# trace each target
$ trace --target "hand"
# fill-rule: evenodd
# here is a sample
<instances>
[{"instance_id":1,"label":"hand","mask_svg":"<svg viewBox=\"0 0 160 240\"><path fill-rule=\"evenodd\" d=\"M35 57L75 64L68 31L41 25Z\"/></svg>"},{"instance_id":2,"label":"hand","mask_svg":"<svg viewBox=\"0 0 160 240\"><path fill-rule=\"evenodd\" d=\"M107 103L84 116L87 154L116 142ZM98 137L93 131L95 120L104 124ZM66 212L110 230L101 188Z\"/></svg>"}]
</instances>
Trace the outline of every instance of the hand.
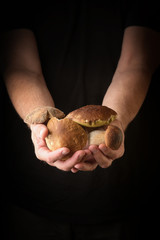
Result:
<instances>
[{"instance_id":1,"label":"hand","mask_svg":"<svg viewBox=\"0 0 160 240\"><path fill-rule=\"evenodd\" d=\"M87 159L87 158L84 157L83 161L76 164L74 167L75 170L87 171L91 171L95 169L98 165L103 168L106 168L110 166L114 160L119 158L123 156L124 152L124 132L121 125L120 121L116 120L110 124L120 128L123 134L123 140L121 145L118 150L113 150L105 146L107 145L103 144L98 145L100 146L95 145L91 145L87 148L90 152L92 157Z\"/></svg>"},{"instance_id":2,"label":"hand","mask_svg":"<svg viewBox=\"0 0 160 240\"><path fill-rule=\"evenodd\" d=\"M32 140L35 148L35 153L38 159L44 161L50 165L50 166L54 166L61 170L66 171L71 171L75 173L80 170L83 171L93 171L98 165L102 167L102 168L106 168L110 166L112 163L112 161L116 159L121 157L124 153L124 135L123 137L123 141L119 149L117 150L116 151L106 147L104 144L100 144L99 146L95 145L90 145L87 149L81 150L80 150L75 153L68 159L64 161L60 160L65 156L71 151L66 147L60 148L54 151L50 151L47 146L45 140L45 138L48 134L48 130L46 126L42 124L37 124L35 125L31 125L32 136ZM120 122L116 120L111 124L117 126L123 131Z\"/></svg>"},{"instance_id":3,"label":"hand","mask_svg":"<svg viewBox=\"0 0 160 240\"><path fill-rule=\"evenodd\" d=\"M50 151L47 146L45 141L45 137L48 135L48 131L47 127L43 124L35 124L37 125L32 125L30 126L31 130L31 137L34 145L36 157L40 160L44 161L51 166L57 167L59 169L64 171L68 171L77 172L78 170L77 168L75 171L74 166L80 162L81 162L84 157L84 156L91 155L90 151L88 150L80 150L75 153L68 159L64 161L62 160L60 160L70 152L70 151L67 147L60 148L54 151Z\"/></svg>"}]
</instances>

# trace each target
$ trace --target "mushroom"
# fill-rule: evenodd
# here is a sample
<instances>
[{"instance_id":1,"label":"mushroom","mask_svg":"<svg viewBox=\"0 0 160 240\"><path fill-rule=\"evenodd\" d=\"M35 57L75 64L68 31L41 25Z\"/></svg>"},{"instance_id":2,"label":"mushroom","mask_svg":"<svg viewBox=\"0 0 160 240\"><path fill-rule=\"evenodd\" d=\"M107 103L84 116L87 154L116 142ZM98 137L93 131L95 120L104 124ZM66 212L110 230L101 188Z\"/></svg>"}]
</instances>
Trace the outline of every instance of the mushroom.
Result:
<instances>
[{"instance_id":1,"label":"mushroom","mask_svg":"<svg viewBox=\"0 0 160 240\"><path fill-rule=\"evenodd\" d=\"M111 125L110 124L116 119L117 115L117 113L113 110L112 109L105 106L97 105L86 105L69 113L66 117L67 118L71 119L77 123L85 127L85 129L88 134L88 145L94 144L99 145L103 143L108 147L114 150L117 150L120 146L122 142L123 138L123 136L122 131L118 127Z\"/></svg>"},{"instance_id":2,"label":"mushroom","mask_svg":"<svg viewBox=\"0 0 160 240\"><path fill-rule=\"evenodd\" d=\"M60 119L65 117L65 114L60 110L56 108L48 106L44 106L42 107L38 107L36 108L30 113L25 117L24 122L28 124L38 124L47 122L50 118L55 117Z\"/></svg>"},{"instance_id":3,"label":"mushroom","mask_svg":"<svg viewBox=\"0 0 160 240\"><path fill-rule=\"evenodd\" d=\"M24 122L28 124L34 124L43 123L47 125L48 131L48 135L45 139L48 148L52 151L62 147L66 147L70 149L70 153L61 160L65 160L71 156L77 151L82 149L87 146L93 144L100 145L98 144L104 143L108 147L114 150L118 149L122 143L123 137L122 131L117 127L109 124L116 119L117 113L113 110L105 106L97 105L87 105L70 112L65 118L65 114L63 112L56 108L46 106L37 108L32 112L25 117Z\"/></svg>"},{"instance_id":4,"label":"mushroom","mask_svg":"<svg viewBox=\"0 0 160 240\"><path fill-rule=\"evenodd\" d=\"M88 145L95 144L97 145L104 144L108 147L112 149L113 150L118 150L122 142L123 138L122 131L117 126L109 125L108 125L105 131L105 128L101 129L93 130L88 134Z\"/></svg>"},{"instance_id":5,"label":"mushroom","mask_svg":"<svg viewBox=\"0 0 160 240\"><path fill-rule=\"evenodd\" d=\"M62 147L66 147L70 149L70 153L66 156L62 158L62 160L66 160L68 158L73 155L73 153L84 148L86 146L87 140L87 134L85 130L78 124L70 119L67 118L61 119L60 120L54 117L52 117L47 124L47 127L49 131L48 137L47 135L46 139L46 143L48 147L51 151L53 151L57 149Z\"/></svg>"},{"instance_id":6,"label":"mushroom","mask_svg":"<svg viewBox=\"0 0 160 240\"><path fill-rule=\"evenodd\" d=\"M47 147L52 151L62 147L66 147L70 149L70 153L65 157L61 160L65 160L71 156L75 152L79 150L84 148L87 142L87 134L85 130L80 125L73 121L69 119L65 118L64 119L65 115L63 112L56 108L50 107L46 106L48 107L40 107L35 109L29 114L28 114L24 120L25 123L30 124L35 124L42 123L46 124L46 125L48 129L48 135L45 139Z\"/></svg>"}]
</instances>

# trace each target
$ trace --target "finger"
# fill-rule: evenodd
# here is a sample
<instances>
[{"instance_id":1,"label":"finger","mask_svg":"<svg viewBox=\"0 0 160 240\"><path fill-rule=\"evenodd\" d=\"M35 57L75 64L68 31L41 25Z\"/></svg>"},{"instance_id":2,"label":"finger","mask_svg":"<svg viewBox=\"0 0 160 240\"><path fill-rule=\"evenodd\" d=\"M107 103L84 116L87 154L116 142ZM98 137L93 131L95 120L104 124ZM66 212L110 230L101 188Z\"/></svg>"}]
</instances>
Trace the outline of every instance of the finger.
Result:
<instances>
[{"instance_id":1,"label":"finger","mask_svg":"<svg viewBox=\"0 0 160 240\"><path fill-rule=\"evenodd\" d=\"M72 157L64 161L62 160L57 160L57 161L53 163L53 166L57 167L57 168L62 170L65 171L70 171L78 162L82 161L83 157L84 159L85 153L83 150L80 150L78 151L72 155Z\"/></svg>"},{"instance_id":2,"label":"finger","mask_svg":"<svg viewBox=\"0 0 160 240\"><path fill-rule=\"evenodd\" d=\"M123 143L118 150L113 150L107 147L103 144L99 145L99 148L104 154L105 155L113 160L117 159L123 156L124 154L125 149L124 147L124 143Z\"/></svg>"},{"instance_id":3,"label":"finger","mask_svg":"<svg viewBox=\"0 0 160 240\"><path fill-rule=\"evenodd\" d=\"M42 147L46 147L46 143L45 138L48 134L48 130L46 126L42 124L38 124L34 125L31 125L31 138L34 144L35 148L36 149Z\"/></svg>"},{"instance_id":4,"label":"finger","mask_svg":"<svg viewBox=\"0 0 160 240\"><path fill-rule=\"evenodd\" d=\"M91 151L88 149L83 150L85 151L85 157L83 158L83 162L93 159L93 155Z\"/></svg>"},{"instance_id":5,"label":"finger","mask_svg":"<svg viewBox=\"0 0 160 240\"><path fill-rule=\"evenodd\" d=\"M93 157L93 156L90 150L88 149L86 149L84 150L86 155L83 157L82 161L81 161L74 166L71 170L74 174L75 173L80 170L83 171L90 171L94 170L97 166L98 165L94 158Z\"/></svg>"},{"instance_id":6,"label":"finger","mask_svg":"<svg viewBox=\"0 0 160 240\"><path fill-rule=\"evenodd\" d=\"M79 170L74 167L71 169L72 174L73 173L77 173Z\"/></svg>"},{"instance_id":7,"label":"finger","mask_svg":"<svg viewBox=\"0 0 160 240\"><path fill-rule=\"evenodd\" d=\"M43 124L34 124L36 125L32 124L31 126L31 130L34 136L36 136L36 137L44 139L46 136L47 138L48 132L48 131L47 127Z\"/></svg>"},{"instance_id":8,"label":"finger","mask_svg":"<svg viewBox=\"0 0 160 240\"><path fill-rule=\"evenodd\" d=\"M101 144L100 143L99 148L104 155L108 157L108 158L113 160L117 158L118 154L117 155L118 152L107 147L106 146L105 144Z\"/></svg>"},{"instance_id":9,"label":"finger","mask_svg":"<svg viewBox=\"0 0 160 240\"><path fill-rule=\"evenodd\" d=\"M34 144L36 157L40 160L47 162L50 165L52 165L57 159L61 159L69 153L71 151L67 148L61 148L54 151L50 151L47 146L46 143L45 138L48 134L48 130L46 126L43 124L37 124L35 125L31 125L32 135L32 139Z\"/></svg>"},{"instance_id":10,"label":"finger","mask_svg":"<svg viewBox=\"0 0 160 240\"><path fill-rule=\"evenodd\" d=\"M95 170L98 165L99 164L95 161L91 162L87 161L89 162L82 162L75 165L74 167L76 170L85 171L91 171Z\"/></svg>"},{"instance_id":11,"label":"finger","mask_svg":"<svg viewBox=\"0 0 160 240\"><path fill-rule=\"evenodd\" d=\"M35 152L38 159L46 162L50 165L53 166L54 162L61 159L65 156L67 156L70 151L68 148L61 148L54 151L50 151L46 146L42 147L38 148L40 149L35 149Z\"/></svg>"},{"instance_id":12,"label":"finger","mask_svg":"<svg viewBox=\"0 0 160 240\"><path fill-rule=\"evenodd\" d=\"M90 145L89 148L89 149L93 154L94 157L97 162L102 168L106 168L110 166L111 166L112 162L112 159L106 156L102 153L98 147L99 146L94 145Z\"/></svg>"}]
</instances>

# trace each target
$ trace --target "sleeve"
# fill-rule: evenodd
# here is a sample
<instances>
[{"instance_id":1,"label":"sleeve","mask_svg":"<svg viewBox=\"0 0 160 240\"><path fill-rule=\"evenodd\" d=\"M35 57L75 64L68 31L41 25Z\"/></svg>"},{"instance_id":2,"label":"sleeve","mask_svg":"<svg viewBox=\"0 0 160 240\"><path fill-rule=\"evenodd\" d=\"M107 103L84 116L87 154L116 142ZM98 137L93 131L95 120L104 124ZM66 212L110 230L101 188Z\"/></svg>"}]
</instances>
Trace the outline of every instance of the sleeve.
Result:
<instances>
[{"instance_id":1,"label":"sleeve","mask_svg":"<svg viewBox=\"0 0 160 240\"><path fill-rule=\"evenodd\" d=\"M127 0L123 2L125 11L126 13L124 26L125 28L131 26L141 26L153 29L154 30L159 32L160 30L160 6L158 3L158 1L152 0L139 0L127 1Z\"/></svg>"}]
</instances>

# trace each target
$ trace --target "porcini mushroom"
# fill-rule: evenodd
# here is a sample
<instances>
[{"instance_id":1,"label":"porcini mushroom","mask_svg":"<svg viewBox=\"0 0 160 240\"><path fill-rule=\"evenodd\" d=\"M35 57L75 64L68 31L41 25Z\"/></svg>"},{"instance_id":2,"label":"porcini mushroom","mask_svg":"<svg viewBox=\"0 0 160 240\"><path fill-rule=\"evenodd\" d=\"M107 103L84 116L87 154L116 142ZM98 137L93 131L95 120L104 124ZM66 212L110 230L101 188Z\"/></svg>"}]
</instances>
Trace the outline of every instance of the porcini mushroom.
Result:
<instances>
[{"instance_id":1,"label":"porcini mushroom","mask_svg":"<svg viewBox=\"0 0 160 240\"><path fill-rule=\"evenodd\" d=\"M97 105L87 105L72 111L65 117L71 119L81 125L87 127L99 127L110 124L116 117L117 115L117 113L113 110L112 109L105 106Z\"/></svg>"},{"instance_id":2,"label":"porcini mushroom","mask_svg":"<svg viewBox=\"0 0 160 240\"><path fill-rule=\"evenodd\" d=\"M55 117L59 119L64 118L65 116L65 114L60 110L56 108L48 106L44 106L42 107L38 107L34 109L31 113L27 114L27 115L24 120L25 123L29 124L33 124L44 123L50 119L50 118Z\"/></svg>"},{"instance_id":3,"label":"porcini mushroom","mask_svg":"<svg viewBox=\"0 0 160 240\"><path fill-rule=\"evenodd\" d=\"M87 142L87 134L85 130L78 124L71 120L66 118L60 120L54 117L50 119L47 125L49 132L48 136L46 138L46 143L49 149L53 151L57 149L62 147L66 147L70 149L70 153L65 157L63 157L62 161L68 158L73 155L73 153L84 148Z\"/></svg>"},{"instance_id":4,"label":"porcini mushroom","mask_svg":"<svg viewBox=\"0 0 160 240\"><path fill-rule=\"evenodd\" d=\"M123 136L122 131L118 127L111 125L110 124L116 119L117 115L117 113L113 110L112 109L105 106L97 105L86 105L69 113L66 117L67 118L71 119L77 123L85 127L85 129L88 134L88 145L94 144L99 145L103 143L108 147L114 150L117 150L120 146L122 142L123 138Z\"/></svg>"},{"instance_id":5,"label":"porcini mushroom","mask_svg":"<svg viewBox=\"0 0 160 240\"><path fill-rule=\"evenodd\" d=\"M97 105L86 105L69 113L66 117L64 113L60 110L56 108L50 107L41 107L37 108L32 112L25 117L24 121L28 124L34 124L43 123L47 125L48 131L48 136L45 138L48 148L52 151L62 147L66 147L70 149L70 153L65 157L61 160L65 160L71 156L77 151L82 149L88 145L94 144L99 145L103 143L108 147L114 150L118 149L122 143L123 137L122 131L117 127L110 124L116 119L117 113L113 110L105 106Z\"/></svg>"},{"instance_id":6,"label":"porcini mushroom","mask_svg":"<svg viewBox=\"0 0 160 240\"><path fill-rule=\"evenodd\" d=\"M75 152L79 150L84 148L87 142L87 134L85 130L80 125L73 121L69 119L65 118L65 114L60 110L56 108L50 107L46 106L48 107L40 107L33 110L32 112L28 114L24 120L25 123L30 124L37 124L42 123L46 124L46 125L48 129L48 136L45 138L47 147L52 151L62 147L66 147L70 149L70 153L65 157L60 160L65 160L71 156Z\"/></svg>"}]
</instances>

